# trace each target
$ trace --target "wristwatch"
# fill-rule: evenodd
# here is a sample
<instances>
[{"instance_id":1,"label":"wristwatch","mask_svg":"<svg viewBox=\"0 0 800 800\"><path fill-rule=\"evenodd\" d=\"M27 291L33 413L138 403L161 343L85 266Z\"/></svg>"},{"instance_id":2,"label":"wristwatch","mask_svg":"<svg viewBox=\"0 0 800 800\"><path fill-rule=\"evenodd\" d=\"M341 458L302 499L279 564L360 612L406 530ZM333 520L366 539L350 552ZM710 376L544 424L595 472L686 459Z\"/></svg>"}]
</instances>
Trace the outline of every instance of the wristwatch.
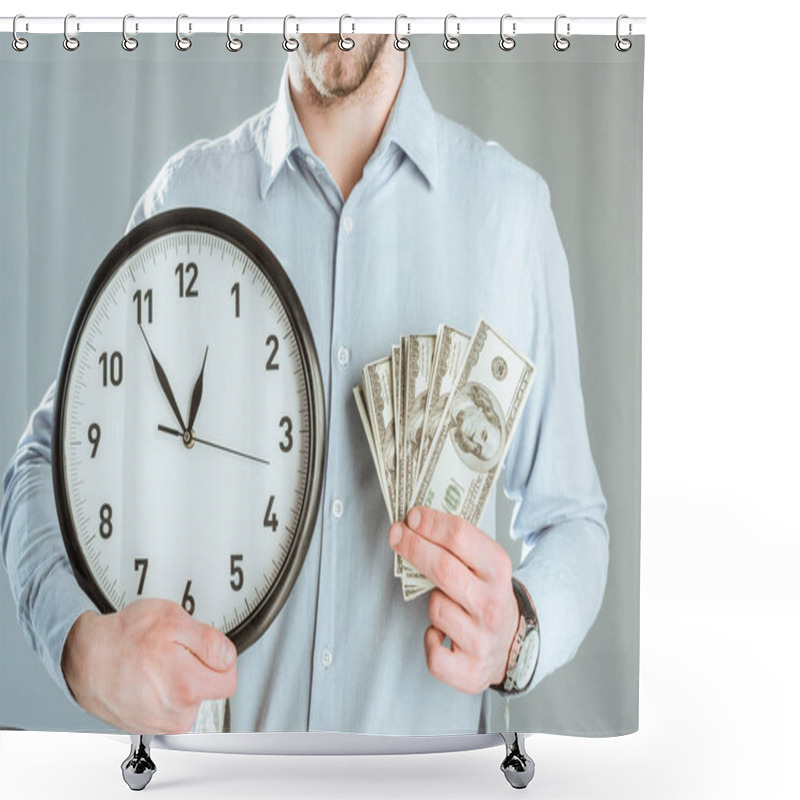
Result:
<instances>
[{"instance_id":1,"label":"wristwatch","mask_svg":"<svg viewBox=\"0 0 800 800\"><path fill-rule=\"evenodd\" d=\"M519 624L509 652L505 682L492 685L489 687L507 695L523 694L531 684L538 663L540 644L540 636L538 619L535 608L529 594L523 584L512 577L512 585L520 613Z\"/></svg>"}]
</instances>

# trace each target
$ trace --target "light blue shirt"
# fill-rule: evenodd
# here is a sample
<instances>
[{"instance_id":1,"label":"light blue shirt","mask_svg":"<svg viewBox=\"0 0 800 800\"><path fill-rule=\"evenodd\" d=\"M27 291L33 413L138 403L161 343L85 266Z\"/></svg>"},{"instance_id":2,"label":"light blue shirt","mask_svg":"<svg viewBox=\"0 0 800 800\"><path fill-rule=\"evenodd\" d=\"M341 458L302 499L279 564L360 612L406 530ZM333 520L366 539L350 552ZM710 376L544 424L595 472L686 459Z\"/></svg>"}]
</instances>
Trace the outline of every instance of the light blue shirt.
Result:
<instances>
[{"instance_id":1,"label":"light blue shirt","mask_svg":"<svg viewBox=\"0 0 800 800\"><path fill-rule=\"evenodd\" d=\"M442 321L471 333L481 315L537 364L537 376L506 460L502 487L515 504L511 536L522 541L522 560L514 575L527 586L537 608L541 631L540 659L533 686L573 657L600 609L609 564L606 506L589 448L580 382L576 335L567 264L542 177L503 150L433 111L407 51L404 79L380 140L346 202L323 162L311 150L290 98L285 68L276 103L217 140L199 140L170 158L136 206L129 227L158 212L179 206L205 206L233 216L266 241L291 278L309 319L320 362L327 405L328 449L322 500L308 555L289 599L267 632L238 659L238 688L230 703L232 731L335 731L386 734L455 734L487 731L489 691L468 696L435 679L427 669L422 635L429 624L427 598L405 603L393 569L385 506L352 393L363 365L388 354L402 334L434 332ZM64 641L76 617L95 606L77 585L59 532L50 469L53 396L52 385L33 414L3 479L2 550L23 633L73 704L60 667ZM494 537L496 489L481 520L484 531ZM330 511L336 498L343 506L341 517Z\"/></svg>"}]
</instances>

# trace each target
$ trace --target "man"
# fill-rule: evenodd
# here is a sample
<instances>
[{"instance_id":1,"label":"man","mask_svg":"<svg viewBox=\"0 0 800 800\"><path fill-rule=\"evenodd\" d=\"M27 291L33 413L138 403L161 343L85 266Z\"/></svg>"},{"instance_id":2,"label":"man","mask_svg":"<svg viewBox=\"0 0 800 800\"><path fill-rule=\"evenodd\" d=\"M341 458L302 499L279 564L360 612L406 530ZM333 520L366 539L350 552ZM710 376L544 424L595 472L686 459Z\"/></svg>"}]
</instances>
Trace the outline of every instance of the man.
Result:
<instances>
[{"instance_id":1,"label":"man","mask_svg":"<svg viewBox=\"0 0 800 800\"><path fill-rule=\"evenodd\" d=\"M402 333L434 331L442 320L469 332L482 314L537 364L537 378L507 457L503 488L516 503L512 536L523 541L523 562L512 572L534 603L541 627L540 662L526 692L573 656L600 609L609 559L605 503L590 454L580 388L576 339L567 267L542 178L497 146L489 146L466 129L434 113L422 88L411 55L392 48L390 36L360 35L352 52L341 52L337 36L305 34L287 62L276 103L221 139L197 141L170 159L136 206L129 227L172 206L209 206L237 218L267 242L289 274L307 313L318 350L328 403L328 450L321 510L312 543L290 598L268 631L237 660L227 637L192 618L175 602L144 599L101 617L74 581L58 532L49 477L53 387L33 416L4 479L3 551L24 632L61 688L84 709L123 730L135 733L180 733L193 728L202 701L229 697L230 730L331 730L386 734L472 733L487 730L488 688L503 683L520 618L509 557L493 536L494 496L484 515L485 532L452 516L417 508L387 533L390 546L436 584L427 601L403 602L386 539L385 511L351 394L362 365L384 354Z\"/></svg>"}]
</instances>

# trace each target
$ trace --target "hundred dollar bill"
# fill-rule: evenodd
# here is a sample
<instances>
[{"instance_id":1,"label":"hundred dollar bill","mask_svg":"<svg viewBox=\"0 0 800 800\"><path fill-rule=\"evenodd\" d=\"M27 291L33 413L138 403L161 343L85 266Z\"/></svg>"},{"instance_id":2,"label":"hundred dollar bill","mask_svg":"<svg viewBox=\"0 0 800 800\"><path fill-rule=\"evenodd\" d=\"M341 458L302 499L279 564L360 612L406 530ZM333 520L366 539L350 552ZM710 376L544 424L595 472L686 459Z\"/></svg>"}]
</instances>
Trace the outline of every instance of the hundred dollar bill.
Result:
<instances>
[{"instance_id":1,"label":"hundred dollar bill","mask_svg":"<svg viewBox=\"0 0 800 800\"><path fill-rule=\"evenodd\" d=\"M404 435L402 479L403 493L401 503L402 508L400 519L404 518L409 509L415 481L419 450L422 437L424 414L436 339L435 335L412 335L403 337L401 345L404 397L401 403L404 415L403 427ZM395 559L405 585L405 576L412 568L400 558Z\"/></svg>"},{"instance_id":2,"label":"hundred dollar bill","mask_svg":"<svg viewBox=\"0 0 800 800\"><path fill-rule=\"evenodd\" d=\"M440 324L437 334L434 351L434 362L431 372L430 383L426 398L425 413L423 420L423 435L417 458L418 463L414 472L414 483L423 464L451 390L458 376L470 339L468 335L448 325ZM428 580L407 563L401 561L403 592L412 596L420 589L424 591L428 585ZM410 506L410 497L407 511Z\"/></svg>"},{"instance_id":3,"label":"hundred dollar bill","mask_svg":"<svg viewBox=\"0 0 800 800\"><path fill-rule=\"evenodd\" d=\"M399 390L400 386L401 358L401 345L393 345L391 355L391 367L393 391L393 404L394 412L393 417L395 437L395 443L402 442L403 431L402 424L402 415L399 414L400 408ZM396 521L401 519L400 510L400 489L399 484L400 464L402 456L400 447L396 447L395 454L394 512ZM395 554L394 567L394 577L401 577L403 572L402 565L402 560L399 555Z\"/></svg>"},{"instance_id":4,"label":"hundred dollar bill","mask_svg":"<svg viewBox=\"0 0 800 800\"><path fill-rule=\"evenodd\" d=\"M412 504L434 508L463 518L477 526L505 457L535 376L535 366L495 331L485 320L481 319L470 341L464 362L443 413L416 487ZM416 571L404 576L403 598L410 600L434 586Z\"/></svg>"},{"instance_id":5,"label":"hundred dollar bill","mask_svg":"<svg viewBox=\"0 0 800 800\"><path fill-rule=\"evenodd\" d=\"M396 476L396 443L394 437L391 360L387 357L366 365L362 371L362 383L366 411L371 425L373 443L379 466L379 473L388 496L391 520L395 519L396 500L395 496Z\"/></svg>"},{"instance_id":6,"label":"hundred dollar bill","mask_svg":"<svg viewBox=\"0 0 800 800\"><path fill-rule=\"evenodd\" d=\"M404 428L405 434L404 450L406 483L404 505L407 513L413 492L419 460L419 453L422 441L424 417L431 374L433 355L436 339L435 335L412 335L407 337L405 396L404 410L405 414Z\"/></svg>"},{"instance_id":7,"label":"hundred dollar bill","mask_svg":"<svg viewBox=\"0 0 800 800\"><path fill-rule=\"evenodd\" d=\"M402 335L399 348L397 397L398 404L395 408L395 415L398 433L397 490L396 500L398 520L403 520L408 510L409 489L410 477L407 473L408 461L406 457L406 397L408 337ZM398 556L395 560L395 573L402 575L405 570L405 566L402 559Z\"/></svg>"},{"instance_id":8,"label":"hundred dollar bill","mask_svg":"<svg viewBox=\"0 0 800 800\"><path fill-rule=\"evenodd\" d=\"M362 386L358 385L353 388L354 397L366 436L377 474L388 513L390 523L394 521L394 510L385 481L384 472L377 452L373 435L371 422L367 410Z\"/></svg>"},{"instance_id":9,"label":"hundred dollar bill","mask_svg":"<svg viewBox=\"0 0 800 800\"><path fill-rule=\"evenodd\" d=\"M441 324L437 334L430 386L427 393L423 427L423 435L415 473L417 477L423 465L451 391L462 365L470 337L466 334L450 326Z\"/></svg>"}]
</instances>

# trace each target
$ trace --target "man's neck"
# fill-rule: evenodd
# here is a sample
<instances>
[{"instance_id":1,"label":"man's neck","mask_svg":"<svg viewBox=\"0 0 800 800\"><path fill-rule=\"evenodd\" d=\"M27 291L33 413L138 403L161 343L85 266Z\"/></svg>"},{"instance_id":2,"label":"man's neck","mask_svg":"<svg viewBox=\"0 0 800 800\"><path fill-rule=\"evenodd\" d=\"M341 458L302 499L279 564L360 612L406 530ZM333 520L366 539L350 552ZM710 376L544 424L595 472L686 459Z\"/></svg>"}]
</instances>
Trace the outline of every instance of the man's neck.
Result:
<instances>
[{"instance_id":1,"label":"man's neck","mask_svg":"<svg viewBox=\"0 0 800 800\"><path fill-rule=\"evenodd\" d=\"M290 59L289 80L290 96L300 122L313 152L323 161L339 187L345 200L361 177L366 163L377 145L398 92L404 75L404 54L394 48L386 47L361 85L349 95L331 101L321 102L318 94L297 60Z\"/></svg>"}]
</instances>

